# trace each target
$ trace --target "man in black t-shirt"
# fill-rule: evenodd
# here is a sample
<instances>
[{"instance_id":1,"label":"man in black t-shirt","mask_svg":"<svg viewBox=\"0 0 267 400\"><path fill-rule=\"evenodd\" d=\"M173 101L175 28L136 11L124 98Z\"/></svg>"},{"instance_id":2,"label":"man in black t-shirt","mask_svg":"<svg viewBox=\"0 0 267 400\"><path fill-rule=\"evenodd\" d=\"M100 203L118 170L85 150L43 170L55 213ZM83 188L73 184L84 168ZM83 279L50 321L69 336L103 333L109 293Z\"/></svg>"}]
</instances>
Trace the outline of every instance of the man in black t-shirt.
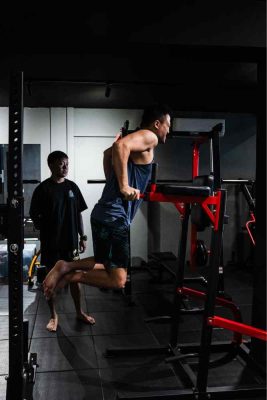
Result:
<instances>
[{"instance_id":1,"label":"man in black t-shirt","mask_svg":"<svg viewBox=\"0 0 267 400\"><path fill-rule=\"evenodd\" d=\"M51 173L51 177L45 180L38 185L35 190L32 197L30 209L30 215L36 228L40 230L41 264L46 266L48 273L58 260L62 259L71 261L79 258L79 249L82 254L85 250L87 237L84 234L82 215L81 213L87 208L85 201L77 185L73 182L65 178L68 172L68 156L64 153L60 151L55 151L50 153L47 160ZM74 302L78 319L90 324L95 324L94 318L84 313L81 308L79 283L70 283L70 289ZM53 333L57 330L58 318L55 307L54 295L47 301L52 315L46 328ZM78 241L78 233L81 237Z\"/></svg>"}]
</instances>

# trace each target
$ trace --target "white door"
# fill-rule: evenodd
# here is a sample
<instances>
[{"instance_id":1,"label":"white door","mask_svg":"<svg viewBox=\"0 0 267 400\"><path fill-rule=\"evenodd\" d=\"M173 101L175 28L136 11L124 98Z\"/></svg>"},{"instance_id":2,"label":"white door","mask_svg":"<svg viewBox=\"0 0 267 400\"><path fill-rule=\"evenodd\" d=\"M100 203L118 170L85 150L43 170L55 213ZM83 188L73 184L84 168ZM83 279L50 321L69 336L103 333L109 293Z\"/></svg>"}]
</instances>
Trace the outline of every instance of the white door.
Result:
<instances>
[{"instance_id":1,"label":"white door","mask_svg":"<svg viewBox=\"0 0 267 400\"><path fill-rule=\"evenodd\" d=\"M82 213L84 225L84 231L88 238L86 254L85 252L82 257L92 256L93 252L90 223L90 215L93 208L101 196L104 184L88 184L87 180L105 179L103 168L103 151L112 145L114 138L112 137L74 137L74 181L79 187L89 208Z\"/></svg>"}]
</instances>

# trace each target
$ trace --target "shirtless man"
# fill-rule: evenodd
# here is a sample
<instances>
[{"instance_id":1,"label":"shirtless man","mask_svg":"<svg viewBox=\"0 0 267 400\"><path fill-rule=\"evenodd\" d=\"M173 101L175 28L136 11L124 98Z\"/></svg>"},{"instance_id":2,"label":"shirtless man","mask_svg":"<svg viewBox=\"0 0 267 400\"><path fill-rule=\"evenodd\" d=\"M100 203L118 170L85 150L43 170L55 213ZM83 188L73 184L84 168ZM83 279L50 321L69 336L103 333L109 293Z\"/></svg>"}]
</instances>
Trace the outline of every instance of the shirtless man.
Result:
<instances>
[{"instance_id":1,"label":"shirtless man","mask_svg":"<svg viewBox=\"0 0 267 400\"><path fill-rule=\"evenodd\" d=\"M94 257L71 261L59 260L43 282L44 292L47 299L51 298L56 287L62 287L68 282L78 282L97 287L114 288L123 288L126 282L129 253L129 234L130 225L141 203L140 194L144 192L151 176L152 162L154 158L154 148L160 143L164 143L170 128L170 113L167 107L158 105L145 109L143 115L140 129L116 141L109 149L105 150L103 163L106 179L106 183L101 197L91 213L91 222L94 253Z\"/></svg>"}]
</instances>

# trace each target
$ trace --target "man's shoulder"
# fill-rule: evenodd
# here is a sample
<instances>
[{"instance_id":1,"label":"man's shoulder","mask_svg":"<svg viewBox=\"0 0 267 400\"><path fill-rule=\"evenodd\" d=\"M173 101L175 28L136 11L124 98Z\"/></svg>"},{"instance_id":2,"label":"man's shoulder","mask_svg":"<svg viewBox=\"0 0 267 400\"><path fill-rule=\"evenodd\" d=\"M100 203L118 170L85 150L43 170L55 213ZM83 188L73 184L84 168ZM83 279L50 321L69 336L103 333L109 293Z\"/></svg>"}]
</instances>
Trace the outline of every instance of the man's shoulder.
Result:
<instances>
[{"instance_id":1,"label":"man's shoulder","mask_svg":"<svg viewBox=\"0 0 267 400\"><path fill-rule=\"evenodd\" d=\"M158 138L156 134L151 130L147 129L140 129L140 130L136 132L140 132L140 135L142 135L146 141L150 144L152 148L156 146L157 146L158 142Z\"/></svg>"},{"instance_id":2,"label":"man's shoulder","mask_svg":"<svg viewBox=\"0 0 267 400\"><path fill-rule=\"evenodd\" d=\"M80 190L77 184L73 181L65 178L65 183L67 187L76 192L80 192Z\"/></svg>"},{"instance_id":3,"label":"man's shoulder","mask_svg":"<svg viewBox=\"0 0 267 400\"><path fill-rule=\"evenodd\" d=\"M40 185L36 186L36 190L41 190L45 188L51 184L51 180L52 179L48 178L44 180L40 183L38 184Z\"/></svg>"},{"instance_id":4,"label":"man's shoulder","mask_svg":"<svg viewBox=\"0 0 267 400\"><path fill-rule=\"evenodd\" d=\"M73 181L66 178L65 179L65 184L73 187L74 188L78 188L78 185Z\"/></svg>"}]
</instances>

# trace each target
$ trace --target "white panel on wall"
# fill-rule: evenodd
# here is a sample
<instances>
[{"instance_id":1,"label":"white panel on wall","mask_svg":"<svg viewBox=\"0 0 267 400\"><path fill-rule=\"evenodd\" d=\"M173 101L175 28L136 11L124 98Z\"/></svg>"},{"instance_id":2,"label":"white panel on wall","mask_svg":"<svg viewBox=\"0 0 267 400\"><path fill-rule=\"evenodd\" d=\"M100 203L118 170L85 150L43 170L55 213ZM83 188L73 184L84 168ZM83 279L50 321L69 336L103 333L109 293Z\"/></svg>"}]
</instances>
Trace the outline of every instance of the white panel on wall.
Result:
<instances>
[{"instance_id":1,"label":"white panel on wall","mask_svg":"<svg viewBox=\"0 0 267 400\"><path fill-rule=\"evenodd\" d=\"M66 135L67 147L66 151L68 155L69 159L69 173L68 175L69 179L74 180L74 160L75 156L74 135L74 109L70 107L66 109Z\"/></svg>"},{"instance_id":2,"label":"white panel on wall","mask_svg":"<svg viewBox=\"0 0 267 400\"><path fill-rule=\"evenodd\" d=\"M74 109L74 136L110 136L114 137L123 125L126 120L129 120L129 129L134 129L139 126L142 114L142 110L129 110L107 109Z\"/></svg>"},{"instance_id":3,"label":"white panel on wall","mask_svg":"<svg viewBox=\"0 0 267 400\"><path fill-rule=\"evenodd\" d=\"M67 126L66 128L67 121L66 112L67 114L66 108L51 108L50 114L51 120L51 151L60 150L64 152L67 152Z\"/></svg>"},{"instance_id":4,"label":"white panel on wall","mask_svg":"<svg viewBox=\"0 0 267 400\"><path fill-rule=\"evenodd\" d=\"M88 247L86 253L82 256L93 256L90 221L90 214L95 204L101 196L104 185L102 184L87 184L87 179L105 179L103 168L103 152L106 148L110 147L113 142L113 138L107 138L101 137L97 138L91 137L74 137L74 181L79 187L84 197L88 207L88 209L82 213L83 217L85 232L88 237Z\"/></svg>"},{"instance_id":5,"label":"white panel on wall","mask_svg":"<svg viewBox=\"0 0 267 400\"><path fill-rule=\"evenodd\" d=\"M47 165L47 157L50 152L50 113L48 108L24 108L24 143L35 144L41 144L41 180L47 179L50 175L50 171Z\"/></svg>"},{"instance_id":6,"label":"white panel on wall","mask_svg":"<svg viewBox=\"0 0 267 400\"><path fill-rule=\"evenodd\" d=\"M8 123L9 119L8 112L8 107L1 107L0 110L0 144L7 144L8 142Z\"/></svg>"},{"instance_id":7,"label":"white panel on wall","mask_svg":"<svg viewBox=\"0 0 267 400\"><path fill-rule=\"evenodd\" d=\"M173 131L198 132L208 132L216 125L220 123L224 124L223 125L223 133L225 130L225 120L223 119L199 118L174 118L172 122L172 127Z\"/></svg>"}]
</instances>

